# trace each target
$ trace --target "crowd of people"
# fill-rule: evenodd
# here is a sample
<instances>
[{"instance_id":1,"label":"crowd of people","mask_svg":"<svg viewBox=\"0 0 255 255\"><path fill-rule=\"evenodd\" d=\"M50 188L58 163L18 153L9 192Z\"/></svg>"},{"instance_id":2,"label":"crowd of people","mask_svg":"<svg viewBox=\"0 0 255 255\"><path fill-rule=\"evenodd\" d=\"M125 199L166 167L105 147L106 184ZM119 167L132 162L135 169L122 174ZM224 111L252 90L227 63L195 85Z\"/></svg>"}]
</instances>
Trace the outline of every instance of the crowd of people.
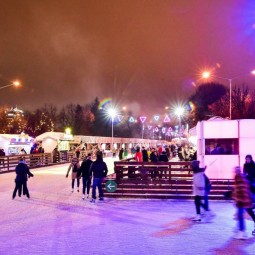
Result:
<instances>
[{"instance_id":1,"label":"crowd of people","mask_svg":"<svg viewBox=\"0 0 255 255\"><path fill-rule=\"evenodd\" d=\"M131 158L138 162L156 162L160 161L167 162L171 159L175 157L178 157L180 161L191 161L196 159L196 150L191 146L187 144L180 145L172 144L170 145L162 146L145 148L143 145L141 149L138 145L138 147L133 147L129 150L126 148L121 148L117 151L114 147L113 151L112 149L113 157L116 157L117 153L118 153L119 160L124 160L128 158L128 155L131 155Z\"/></svg>"}]
</instances>

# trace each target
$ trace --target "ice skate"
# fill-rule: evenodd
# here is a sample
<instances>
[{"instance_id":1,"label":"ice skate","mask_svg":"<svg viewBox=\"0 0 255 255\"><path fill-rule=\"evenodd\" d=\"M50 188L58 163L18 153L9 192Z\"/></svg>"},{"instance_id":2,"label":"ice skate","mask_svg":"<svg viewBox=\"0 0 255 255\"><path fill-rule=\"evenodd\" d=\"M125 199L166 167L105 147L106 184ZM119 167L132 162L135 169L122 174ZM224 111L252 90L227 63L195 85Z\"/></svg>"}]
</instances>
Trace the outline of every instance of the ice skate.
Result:
<instances>
[{"instance_id":1,"label":"ice skate","mask_svg":"<svg viewBox=\"0 0 255 255\"><path fill-rule=\"evenodd\" d=\"M197 222L201 222L202 221L201 216L200 214L197 214L196 217L193 218L192 221Z\"/></svg>"},{"instance_id":2,"label":"ice skate","mask_svg":"<svg viewBox=\"0 0 255 255\"><path fill-rule=\"evenodd\" d=\"M243 231L239 231L235 234L237 235L234 235L234 239L244 240L248 238L245 232Z\"/></svg>"}]
</instances>

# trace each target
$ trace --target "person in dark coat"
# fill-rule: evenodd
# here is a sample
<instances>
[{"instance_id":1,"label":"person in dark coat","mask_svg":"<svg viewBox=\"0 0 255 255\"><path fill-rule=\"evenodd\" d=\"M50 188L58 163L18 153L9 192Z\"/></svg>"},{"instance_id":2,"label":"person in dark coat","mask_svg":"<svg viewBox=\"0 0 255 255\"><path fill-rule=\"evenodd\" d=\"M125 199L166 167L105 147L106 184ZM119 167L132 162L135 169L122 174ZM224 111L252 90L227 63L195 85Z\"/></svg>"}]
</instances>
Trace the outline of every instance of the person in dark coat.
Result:
<instances>
[{"instance_id":1,"label":"person in dark coat","mask_svg":"<svg viewBox=\"0 0 255 255\"><path fill-rule=\"evenodd\" d=\"M30 171L23 158L20 158L20 160L15 170L16 172L15 184L16 183L12 198L14 199L16 196L17 191L18 191L18 195L21 196L22 188L23 186L23 195L26 195L29 199L30 197L30 195L27 186L27 184L28 176L29 178L34 176Z\"/></svg>"},{"instance_id":2,"label":"person in dark coat","mask_svg":"<svg viewBox=\"0 0 255 255\"><path fill-rule=\"evenodd\" d=\"M155 150L155 148L153 148L151 149L150 160L152 162L158 162L158 158L157 154Z\"/></svg>"},{"instance_id":3,"label":"person in dark coat","mask_svg":"<svg viewBox=\"0 0 255 255\"><path fill-rule=\"evenodd\" d=\"M124 152L124 149L122 147L119 152L119 160L122 160L124 155L123 156Z\"/></svg>"},{"instance_id":4,"label":"person in dark coat","mask_svg":"<svg viewBox=\"0 0 255 255\"><path fill-rule=\"evenodd\" d=\"M255 164L253 160L251 155L246 155L243 170L246 177L252 185L252 183L255 183Z\"/></svg>"},{"instance_id":5,"label":"person in dark coat","mask_svg":"<svg viewBox=\"0 0 255 255\"><path fill-rule=\"evenodd\" d=\"M250 185L250 189L251 189L253 203L255 203L255 163L251 155L246 155L245 160L244 167L243 165L243 170L244 174L248 181ZM254 209L254 206L253 207Z\"/></svg>"},{"instance_id":6,"label":"person in dark coat","mask_svg":"<svg viewBox=\"0 0 255 255\"><path fill-rule=\"evenodd\" d=\"M159 161L164 162L168 162L168 158L166 152L167 151L162 151L161 155L159 157Z\"/></svg>"},{"instance_id":7,"label":"person in dark coat","mask_svg":"<svg viewBox=\"0 0 255 255\"><path fill-rule=\"evenodd\" d=\"M142 147L142 154L143 162L148 162L149 158L148 157L148 151L144 148L146 147Z\"/></svg>"},{"instance_id":8,"label":"person in dark coat","mask_svg":"<svg viewBox=\"0 0 255 255\"><path fill-rule=\"evenodd\" d=\"M91 159L91 153L90 153L86 156L88 157L84 160L83 161L79 170L80 174L81 173L83 184L83 193L82 198L84 201L85 197L85 191L87 188L87 198L89 197L89 193L91 184L91 175L90 170L91 164L94 162Z\"/></svg>"},{"instance_id":9,"label":"person in dark coat","mask_svg":"<svg viewBox=\"0 0 255 255\"><path fill-rule=\"evenodd\" d=\"M101 156L102 155L97 155L97 157L96 161L91 164L90 171L90 175L93 175L93 179L92 194L92 200L89 202L94 203L95 203L96 197L96 187L98 187L99 193L99 200L104 200L103 195L102 183L104 178L107 176L108 170L106 163L103 160Z\"/></svg>"}]
</instances>

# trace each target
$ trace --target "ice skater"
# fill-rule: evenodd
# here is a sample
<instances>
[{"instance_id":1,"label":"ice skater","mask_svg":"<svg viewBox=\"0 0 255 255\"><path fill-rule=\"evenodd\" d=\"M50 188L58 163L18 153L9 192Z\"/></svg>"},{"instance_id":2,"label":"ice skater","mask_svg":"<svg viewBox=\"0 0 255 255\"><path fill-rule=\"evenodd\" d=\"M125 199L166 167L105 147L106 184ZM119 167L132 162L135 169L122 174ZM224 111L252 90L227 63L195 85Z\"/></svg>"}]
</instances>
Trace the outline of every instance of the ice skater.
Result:
<instances>
[{"instance_id":1,"label":"ice skater","mask_svg":"<svg viewBox=\"0 0 255 255\"><path fill-rule=\"evenodd\" d=\"M16 173L15 184L16 184L13 192L12 198L13 200L16 196L17 190L18 192L19 197L21 197L22 191L22 186L23 188L23 195L26 195L28 199L30 196L27 186L27 179L34 176L30 171L26 163L24 158L20 158L19 162L15 169Z\"/></svg>"},{"instance_id":2,"label":"ice skater","mask_svg":"<svg viewBox=\"0 0 255 255\"><path fill-rule=\"evenodd\" d=\"M71 174L72 180L71 184L72 188L71 192L73 193L74 191L75 179L77 179L77 192L79 192L80 178L78 175L79 167L80 169L79 159L77 158L73 158L70 165L69 166L67 171L66 178L68 178L68 176L71 169L72 171L72 176Z\"/></svg>"},{"instance_id":3,"label":"ice skater","mask_svg":"<svg viewBox=\"0 0 255 255\"><path fill-rule=\"evenodd\" d=\"M91 178L90 167L93 162L91 159L91 153L89 153L86 158L82 163L80 168L79 171L81 173L83 185L82 196L83 201L85 198L85 191L87 191L87 198L89 198L89 195L91 183Z\"/></svg>"},{"instance_id":4,"label":"ice skater","mask_svg":"<svg viewBox=\"0 0 255 255\"><path fill-rule=\"evenodd\" d=\"M237 209L238 223L238 227L239 231L237 233L234 237L234 238L239 239L247 239L247 236L245 230L244 211L246 210L253 220L255 223L255 217L254 213L252 209L252 198L250 189L250 185L246 178L244 174L241 173L241 169L239 166L235 167L235 172L234 185L232 193L232 198L234 199ZM255 228L252 232L253 235L255 235Z\"/></svg>"},{"instance_id":5,"label":"ice skater","mask_svg":"<svg viewBox=\"0 0 255 255\"><path fill-rule=\"evenodd\" d=\"M193 172L193 191L195 204L196 212L196 217L192 219L192 220L196 222L200 222L202 221L201 214L201 205L206 211L206 206L200 202L202 201L200 200L204 199L205 193L205 187L206 189L205 182L205 178L204 174L205 168L200 168L199 165L200 162L196 160L193 160L191 164Z\"/></svg>"},{"instance_id":6,"label":"ice skater","mask_svg":"<svg viewBox=\"0 0 255 255\"><path fill-rule=\"evenodd\" d=\"M90 171L92 175L93 173L93 177L92 196L92 200L89 202L94 203L95 203L96 197L96 187L98 187L99 193L99 200L102 201L104 200L103 195L102 183L104 178L107 176L108 170L106 163L103 160L101 156L102 155L97 155L97 159L91 164Z\"/></svg>"}]
</instances>

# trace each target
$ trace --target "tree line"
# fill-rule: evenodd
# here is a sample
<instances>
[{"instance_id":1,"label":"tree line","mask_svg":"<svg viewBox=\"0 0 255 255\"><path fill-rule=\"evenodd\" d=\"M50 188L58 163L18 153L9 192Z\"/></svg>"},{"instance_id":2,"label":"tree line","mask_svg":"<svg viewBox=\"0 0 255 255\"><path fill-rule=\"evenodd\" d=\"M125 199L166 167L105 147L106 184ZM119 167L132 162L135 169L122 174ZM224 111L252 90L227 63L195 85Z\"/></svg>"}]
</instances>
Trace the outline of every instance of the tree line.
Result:
<instances>
[{"instance_id":1,"label":"tree line","mask_svg":"<svg viewBox=\"0 0 255 255\"><path fill-rule=\"evenodd\" d=\"M75 104L69 104L58 110L56 106L52 105L45 105L32 111L25 110L23 114L15 114L11 117L7 115L9 107L5 106L0 107L0 133L18 134L24 132L30 136L35 137L45 132L53 131L60 132L64 132L65 128L71 127L73 135L79 135L106 136L111 136L111 119L105 115L105 111L99 109L100 99L96 98L91 102L85 105ZM219 116L225 118L229 118L229 107L230 103L229 94L229 88L219 83L206 83L198 86L192 95L187 99L186 108L186 115L182 117L182 123L188 123L190 128L195 126L198 121L206 120L214 116ZM255 94L246 84L242 84L232 89L232 119L255 119ZM115 117L114 128L114 137L136 137L140 138L143 131L143 138L151 138L160 139L160 133L152 135L152 131L147 129L142 130L143 127L139 121L131 123L129 119L133 112L126 112L123 119L120 123ZM172 118L171 127L179 123Z\"/></svg>"}]
</instances>

